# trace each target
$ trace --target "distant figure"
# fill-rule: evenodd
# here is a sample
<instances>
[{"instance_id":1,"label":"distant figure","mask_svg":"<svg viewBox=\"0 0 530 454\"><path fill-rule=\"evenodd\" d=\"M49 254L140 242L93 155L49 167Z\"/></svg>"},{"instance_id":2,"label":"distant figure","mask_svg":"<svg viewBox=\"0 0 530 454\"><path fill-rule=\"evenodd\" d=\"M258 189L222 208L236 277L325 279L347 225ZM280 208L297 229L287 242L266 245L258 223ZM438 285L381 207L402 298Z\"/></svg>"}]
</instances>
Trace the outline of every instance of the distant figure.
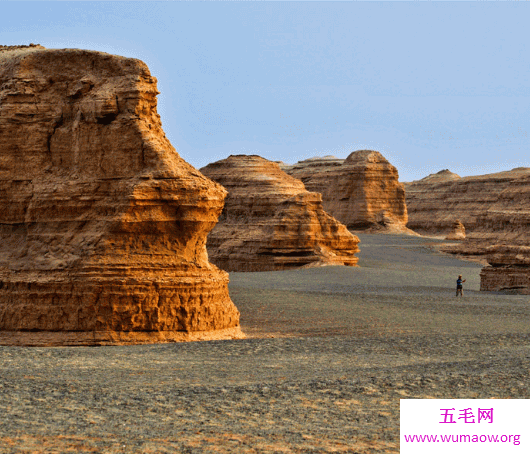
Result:
<instances>
[{"instance_id":1,"label":"distant figure","mask_svg":"<svg viewBox=\"0 0 530 454\"><path fill-rule=\"evenodd\" d=\"M460 296L463 296L463 286L462 284L467 281L466 280L462 280L462 275L459 275L457 281L456 280L457 285L456 292L456 296L457 298L460 293Z\"/></svg>"}]
</instances>

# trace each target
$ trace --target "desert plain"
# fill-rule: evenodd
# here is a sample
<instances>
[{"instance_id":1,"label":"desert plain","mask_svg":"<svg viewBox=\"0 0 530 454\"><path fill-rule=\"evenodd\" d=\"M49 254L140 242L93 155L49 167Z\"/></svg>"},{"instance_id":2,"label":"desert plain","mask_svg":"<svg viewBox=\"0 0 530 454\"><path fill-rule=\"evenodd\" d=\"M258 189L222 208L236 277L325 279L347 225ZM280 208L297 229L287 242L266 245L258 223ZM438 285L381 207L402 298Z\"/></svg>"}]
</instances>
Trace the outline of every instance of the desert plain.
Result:
<instances>
[{"instance_id":1,"label":"desert plain","mask_svg":"<svg viewBox=\"0 0 530 454\"><path fill-rule=\"evenodd\" d=\"M403 398L529 398L530 378L530 309L527 295L479 291L481 264L442 254L434 249L442 240L411 236L360 234L359 267L332 266L273 272L230 273L229 294L241 313L240 323L246 339L142 345L83 347L0 347L0 453L85 453L399 453L399 403ZM466 279L463 298L455 298L455 280L460 273Z\"/></svg>"}]
</instances>

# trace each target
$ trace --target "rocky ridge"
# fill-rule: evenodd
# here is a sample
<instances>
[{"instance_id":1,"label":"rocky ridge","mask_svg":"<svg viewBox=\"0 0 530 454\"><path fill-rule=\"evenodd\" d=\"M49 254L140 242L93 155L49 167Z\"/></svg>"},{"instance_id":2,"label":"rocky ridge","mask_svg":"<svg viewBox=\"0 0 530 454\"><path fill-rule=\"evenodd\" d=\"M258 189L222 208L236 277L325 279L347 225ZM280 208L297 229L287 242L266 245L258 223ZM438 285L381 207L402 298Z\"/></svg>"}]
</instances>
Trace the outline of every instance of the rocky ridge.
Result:
<instances>
[{"instance_id":1,"label":"rocky ridge","mask_svg":"<svg viewBox=\"0 0 530 454\"><path fill-rule=\"evenodd\" d=\"M530 169L518 168L510 171L462 178L446 170L417 181L405 184L408 215L408 227L423 234L444 235L450 232L455 221L459 220L465 227L469 239L486 236L495 231L508 233L504 226L518 222L516 213L525 209L521 204L521 199L518 195L519 191L526 192L525 187L530 176ZM521 205L516 210L513 203ZM492 238L497 237L494 233Z\"/></svg>"},{"instance_id":2,"label":"rocky ridge","mask_svg":"<svg viewBox=\"0 0 530 454\"><path fill-rule=\"evenodd\" d=\"M341 159L331 156L313 158L302 161L290 166L284 166L284 170L289 174L301 180L308 190L321 193L324 209L350 229L369 229L383 231L409 233L405 226L407 222L407 210L403 185L399 183L397 169L386 160L380 152L369 150L360 150L352 153L345 159Z\"/></svg>"},{"instance_id":3,"label":"rocky ridge","mask_svg":"<svg viewBox=\"0 0 530 454\"><path fill-rule=\"evenodd\" d=\"M241 337L239 313L228 296L228 275L208 262L205 236L213 228L222 209L225 191L180 158L165 136L156 109L156 80L142 61L97 52L73 49L48 50L38 46L0 48L0 282L0 344L45 345L127 343Z\"/></svg>"},{"instance_id":4,"label":"rocky ridge","mask_svg":"<svg viewBox=\"0 0 530 454\"><path fill-rule=\"evenodd\" d=\"M330 264L355 265L358 260L354 255L358 250L358 238L351 234L346 227L324 211L320 194L306 191L303 183L282 171L278 164L257 156L238 155L210 164L201 170L205 175L224 186L228 193L224 208L218 223L209 235L207 244L210 260L223 269L230 271L252 271L279 270L296 267Z\"/></svg>"},{"instance_id":5,"label":"rocky ridge","mask_svg":"<svg viewBox=\"0 0 530 454\"><path fill-rule=\"evenodd\" d=\"M483 257L491 266L483 269L481 284L482 290L495 290L518 289L522 292L529 291L530 287L530 254L527 246L530 240L530 209L528 205L530 194L530 168L516 168L509 171L470 177L427 178L407 184L407 204L409 212L409 227L423 234L445 235L457 219L465 226L466 238L459 244L447 245L441 250L462 255Z\"/></svg>"}]
</instances>

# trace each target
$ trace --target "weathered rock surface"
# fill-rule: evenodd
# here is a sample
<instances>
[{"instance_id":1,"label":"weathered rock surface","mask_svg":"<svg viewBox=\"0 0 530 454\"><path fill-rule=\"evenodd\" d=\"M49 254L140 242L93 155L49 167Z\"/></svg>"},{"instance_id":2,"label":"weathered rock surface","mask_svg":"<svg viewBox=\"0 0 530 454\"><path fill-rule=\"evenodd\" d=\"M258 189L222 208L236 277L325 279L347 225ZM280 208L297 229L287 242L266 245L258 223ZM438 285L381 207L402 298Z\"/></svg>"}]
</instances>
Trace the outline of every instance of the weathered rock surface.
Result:
<instances>
[{"instance_id":1,"label":"weathered rock surface","mask_svg":"<svg viewBox=\"0 0 530 454\"><path fill-rule=\"evenodd\" d=\"M468 244L478 237L483 238L494 232L492 239L501 236L517 236L521 230L517 227L519 215L525 211L523 195L519 195L521 190L526 193L527 180L530 176L530 169L519 168L506 172L461 178L446 170L414 182L405 184L408 215L408 227L422 234L446 235L452 231L453 225L457 219L465 226Z\"/></svg>"},{"instance_id":2,"label":"weathered rock surface","mask_svg":"<svg viewBox=\"0 0 530 454\"><path fill-rule=\"evenodd\" d=\"M408 221L407 226L417 232L426 235L447 235L451 233L456 220L460 220L466 226L468 226L469 216L461 218L460 213L468 214L464 210L455 210L456 201L463 202L462 197L458 198L458 195L451 192L461 178L448 170L443 170L435 174L432 174L420 180L408 183L404 183L408 215Z\"/></svg>"},{"instance_id":3,"label":"weathered rock surface","mask_svg":"<svg viewBox=\"0 0 530 454\"><path fill-rule=\"evenodd\" d=\"M485 249L486 258L490 265L481 270L481 290L488 291L497 291L508 290L523 294L530 294L530 246L521 244L511 245L505 243L492 245Z\"/></svg>"},{"instance_id":4,"label":"weathered rock surface","mask_svg":"<svg viewBox=\"0 0 530 454\"><path fill-rule=\"evenodd\" d=\"M524 293L530 289L530 253L528 249L530 242L530 172L530 168L517 168L510 171L471 177L456 178L445 171L444 178L435 178L429 177L407 185L407 203L409 211L409 227L421 233L436 234L445 234L456 219L460 220L466 227L466 240L457 245L449 245L441 250L448 252L485 258L491 266L484 268L481 277L481 290L515 289Z\"/></svg>"},{"instance_id":5,"label":"weathered rock surface","mask_svg":"<svg viewBox=\"0 0 530 454\"><path fill-rule=\"evenodd\" d=\"M296 178L302 180L308 190L321 193L324 209L338 220L351 229L384 229L395 232L409 232L405 226L407 222L407 209L405 201L405 193L403 185L399 183L397 169L392 165L377 151L361 150L352 153L344 160L329 156L301 161L291 166L283 166L285 171Z\"/></svg>"},{"instance_id":6,"label":"weathered rock surface","mask_svg":"<svg viewBox=\"0 0 530 454\"><path fill-rule=\"evenodd\" d=\"M205 175L224 186L228 193L224 208L218 223L209 235L207 244L210 260L227 271L251 271L280 270L295 267L328 264L355 265L359 259L354 255L358 250L358 238L350 233L344 226L323 210L320 194L306 191L303 183L282 171L278 164L257 156L238 155L210 164L201 170Z\"/></svg>"},{"instance_id":7,"label":"weathered rock surface","mask_svg":"<svg viewBox=\"0 0 530 454\"><path fill-rule=\"evenodd\" d=\"M447 235L446 239L449 240L464 240L466 236L465 233L465 226L459 221L461 220L456 220L453 224L451 232Z\"/></svg>"},{"instance_id":8,"label":"weathered rock surface","mask_svg":"<svg viewBox=\"0 0 530 454\"><path fill-rule=\"evenodd\" d=\"M407 192L407 199L409 198L409 189L414 193L431 187L436 184L449 182L459 180L461 177L445 168L444 170L440 171L435 174L431 174L419 180L412 182L407 182L403 183Z\"/></svg>"},{"instance_id":9,"label":"weathered rock surface","mask_svg":"<svg viewBox=\"0 0 530 454\"><path fill-rule=\"evenodd\" d=\"M526 176L521 175L514 178L500 194L498 200L492 207L479 217L479 222L483 224L477 231L471 241L464 243L463 254L473 254L485 252L486 259L491 266L484 268L481 274L481 290L515 290L520 293L530 294L530 213L530 169L516 169L515 174L526 174Z\"/></svg>"},{"instance_id":10,"label":"weathered rock surface","mask_svg":"<svg viewBox=\"0 0 530 454\"><path fill-rule=\"evenodd\" d=\"M37 345L127 343L241 337L239 314L227 292L228 275L208 262L205 237L217 222L226 192L180 158L165 136L156 109L156 80L142 61L92 51L76 50L47 50L39 46L0 48L0 343Z\"/></svg>"}]
</instances>

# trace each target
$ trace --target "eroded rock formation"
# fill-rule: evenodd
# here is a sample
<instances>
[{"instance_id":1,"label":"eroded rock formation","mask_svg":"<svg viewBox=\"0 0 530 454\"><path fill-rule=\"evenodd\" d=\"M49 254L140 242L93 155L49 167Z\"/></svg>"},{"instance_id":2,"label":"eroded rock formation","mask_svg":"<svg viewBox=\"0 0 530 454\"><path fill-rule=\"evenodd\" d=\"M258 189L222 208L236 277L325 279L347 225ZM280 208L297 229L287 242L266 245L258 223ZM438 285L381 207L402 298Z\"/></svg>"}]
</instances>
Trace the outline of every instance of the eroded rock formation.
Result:
<instances>
[{"instance_id":1,"label":"eroded rock formation","mask_svg":"<svg viewBox=\"0 0 530 454\"><path fill-rule=\"evenodd\" d=\"M324 209L338 220L351 229L378 229L396 232L409 232L405 226L407 222L407 209L405 201L405 193L403 185L399 183L397 169L392 165L377 151L361 150L352 153L344 160L329 156L301 161L291 166L284 166L285 171L296 178L302 180L308 190L321 193Z\"/></svg>"},{"instance_id":2,"label":"eroded rock formation","mask_svg":"<svg viewBox=\"0 0 530 454\"><path fill-rule=\"evenodd\" d=\"M490 246L486 248L486 255L489 266L484 267L481 271L481 290L488 291L511 291L524 294L530 294L530 246L522 245L512 245L503 244Z\"/></svg>"},{"instance_id":3,"label":"eroded rock formation","mask_svg":"<svg viewBox=\"0 0 530 454\"><path fill-rule=\"evenodd\" d=\"M205 237L217 222L226 192L180 158L165 136L156 109L156 80L142 61L85 50L48 50L38 46L0 48L0 343L39 345L125 343L241 337L239 313L228 296L228 275L208 262Z\"/></svg>"},{"instance_id":4,"label":"eroded rock formation","mask_svg":"<svg viewBox=\"0 0 530 454\"><path fill-rule=\"evenodd\" d=\"M483 269L481 276L481 290L491 290L514 289L526 293L530 287L530 255L528 247L530 241L530 168L517 168L510 171L471 177L455 178L445 173L450 178L426 178L407 185L407 203L409 211L409 227L422 233L435 234L445 234L456 219L460 220L466 227L466 239L457 245L446 245L442 251L483 258L491 265Z\"/></svg>"},{"instance_id":5,"label":"eroded rock formation","mask_svg":"<svg viewBox=\"0 0 530 454\"><path fill-rule=\"evenodd\" d=\"M451 232L446 236L447 241L448 240L464 240L466 236L465 233L465 226L459 221L461 220L456 220L453 224Z\"/></svg>"},{"instance_id":6,"label":"eroded rock formation","mask_svg":"<svg viewBox=\"0 0 530 454\"><path fill-rule=\"evenodd\" d=\"M303 183L282 171L278 164L257 156L238 155L213 163L201 169L205 175L224 186L228 193L224 208L218 223L209 235L207 244L210 260L227 271L252 271L279 270L296 267L326 264L356 265L358 259L354 255L358 250L358 238L353 235L341 224L323 210L320 194L306 191Z\"/></svg>"},{"instance_id":7,"label":"eroded rock formation","mask_svg":"<svg viewBox=\"0 0 530 454\"><path fill-rule=\"evenodd\" d=\"M466 227L467 245L475 239L485 239L491 235L492 240L500 235L507 238L520 235L526 211L525 198L530 188L527 188L530 175L530 169L518 168L506 172L461 178L446 170L418 181L405 184L409 219L408 227L422 234L445 235L451 232L455 221L459 220ZM490 242L483 247L493 244Z\"/></svg>"},{"instance_id":8,"label":"eroded rock formation","mask_svg":"<svg viewBox=\"0 0 530 454\"><path fill-rule=\"evenodd\" d=\"M481 271L481 290L514 290L520 293L530 294L530 206L528 202L530 198L530 169L514 169L515 177L500 194L496 203L478 218L481 227L477 229L472 238L464 243L463 253L470 254L485 253L486 259L490 265Z\"/></svg>"},{"instance_id":9,"label":"eroded rock formation","mask_svg":"<svg viewBox=\"0 0 530 454\"><path fill-rule=\"evenodd\" d=\"M406 192L406 199L408 214L408 227L419 233L426 235L449 235L452 231L455 221L460 220L468 229L475 210L467 211L473 202L474 190L472 196L468 199L466 192L460 185L461 177L446 169L434 174L429 175L423 179L404 184ZM474 222L471 222L471 229L474 229Z\"/></svg>"}]
</instances>

